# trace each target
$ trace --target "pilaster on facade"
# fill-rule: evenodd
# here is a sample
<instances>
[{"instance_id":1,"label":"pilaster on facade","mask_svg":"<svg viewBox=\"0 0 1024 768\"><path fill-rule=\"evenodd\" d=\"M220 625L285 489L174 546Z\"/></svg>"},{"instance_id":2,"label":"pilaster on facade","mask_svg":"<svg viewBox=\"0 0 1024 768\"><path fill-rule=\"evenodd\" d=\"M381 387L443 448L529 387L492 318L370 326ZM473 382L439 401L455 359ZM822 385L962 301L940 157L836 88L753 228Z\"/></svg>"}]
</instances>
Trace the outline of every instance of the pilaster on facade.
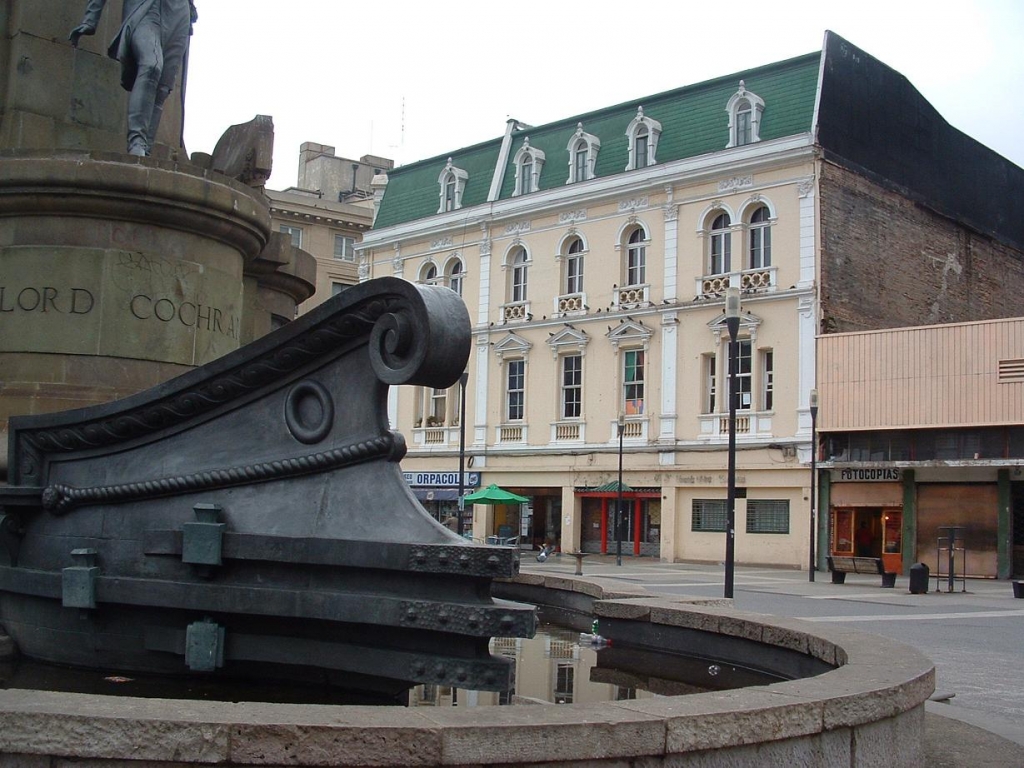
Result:
<instances>
[{"instance_id":1,"label":"pilaster on facade","mask_svg":"<svg viewBox=\"0 0 1024 768\"><path fill-rule=\"evenodd\" d=\"M799 298L797 304L797 318L798 342L797 346L798 362L798 423L797 436L810 438L811 422L809 408L810 391L816 387L816 346L818 305L814 295L806 295Z\"/></svg>"},{"instance_id":2,"label":"pilaster on facade","mask_svg":"<svg viewBox=\"0 0 1024 768\"><path fill-rule=\"evenodd\" d=\"M668 302L674 302L678 300L678 218L679 210L678 206L674 201L674 191L672 185L665 185L666 200L663 205L664 223L664 269L663 284L664 300Z\"/></svg>"},{"instance_id":3,"label":"pilaster on facade","mask_svg":"<svg viewBox=\"0 0 1024 768\"><path fill-rule=\"evenodd\" d=\"M678 364L678 341L679 321L677 312L672 311L663 313L661 319L662 336L661 341L661 376L662 382L658 442L663 443L676 443L677 410Z\"/></svg>"},{"instance_id":4,"label":"pilaster on facade","mask_svg":"<svg viewBox=\"0 0 1024 768\"><path fill-rule=\"evenodd\" d=\"M474 417L473 446L478 447L485 447L487 443L487 427L488 397L490 354L489 333L479 333L475 339L475 359L476 363L475 376L470 379L473 386Z\"/></svg>"},{"instance_id":5,"label":"pilaster on facade","mask_svg":"<svg viewBox=\"0 0 1024 768\"><path fill-rule=\"evenodd\" d=\"M486 224L481 224L481 239L479 249L479 286L477 302L477 324L482 327L486 327L489 321L490 305L490 298L492 243L489 229Z\"/></svg>"},{"instance_id":6,"label":"pilaster on facade","mask_svg":"<svg viewBox=\"0 0 1024 768\"><path fill-rule=\"evenodd\" d=\"M814 284L816 277L817 232L816 181L813 177L802 181L798 184L799 206L799 261L800 265L798 287L808 287Z\"/></svg>"}]
</instances>

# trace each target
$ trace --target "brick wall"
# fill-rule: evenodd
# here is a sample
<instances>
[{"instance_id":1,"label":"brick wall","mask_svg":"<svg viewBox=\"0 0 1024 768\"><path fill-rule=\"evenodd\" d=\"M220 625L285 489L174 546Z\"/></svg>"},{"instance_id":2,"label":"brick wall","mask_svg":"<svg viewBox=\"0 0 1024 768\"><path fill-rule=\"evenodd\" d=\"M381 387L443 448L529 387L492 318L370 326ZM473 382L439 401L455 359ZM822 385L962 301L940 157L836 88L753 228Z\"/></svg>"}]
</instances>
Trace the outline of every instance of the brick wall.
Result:
<instances>
[{"instance_id":1,"label":"brick wall","mask_svg":"<svg viewBox=\"0 0 1024 768\"><path fill-rule=\"evenodd\" d=\"M821 267L822 332L830 333L1024 316L1024 253L986 237L848 169L823 161L820 167Z\"/></svg>"}]
</instances>

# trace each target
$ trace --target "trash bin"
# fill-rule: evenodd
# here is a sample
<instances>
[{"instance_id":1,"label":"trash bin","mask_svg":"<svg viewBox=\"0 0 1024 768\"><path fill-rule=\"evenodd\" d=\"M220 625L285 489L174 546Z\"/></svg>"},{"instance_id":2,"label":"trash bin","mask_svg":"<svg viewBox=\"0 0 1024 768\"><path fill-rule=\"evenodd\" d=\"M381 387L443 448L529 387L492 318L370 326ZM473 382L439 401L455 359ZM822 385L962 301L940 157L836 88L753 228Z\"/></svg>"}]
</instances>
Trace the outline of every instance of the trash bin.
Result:
<instances>
[{"instance_id":1,"label":"trash bin","mask_svg":"<svg viewBox=\"0 0 1024 768\"><path fill-rule=\"evenodd\" d=\"M929 578L929 567L924 563L918 563L910 566L909 583L909 591L913 594L922 594L928 592Z\"/></svg>"}]
</instances>

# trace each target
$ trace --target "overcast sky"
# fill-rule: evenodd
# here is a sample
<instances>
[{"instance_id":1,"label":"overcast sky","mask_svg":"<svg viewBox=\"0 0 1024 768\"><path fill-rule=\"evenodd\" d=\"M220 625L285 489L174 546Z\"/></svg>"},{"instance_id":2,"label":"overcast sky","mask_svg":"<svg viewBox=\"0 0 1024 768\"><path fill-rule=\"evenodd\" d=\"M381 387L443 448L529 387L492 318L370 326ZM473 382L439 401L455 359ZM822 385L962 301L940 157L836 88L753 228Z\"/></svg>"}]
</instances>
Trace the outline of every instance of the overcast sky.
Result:
<instances>
[{"instance_id":1,"label":"overcast sky","mask_svg":"<svg viewBox=\"0 0 1024 768\"><path fill-rule=\"evenodd\" d=\"M1018 0L949 0L944 3L903 0L842 0L707 3L652 0L623 3L520 0L512 3L453 0L414 3L389 0L195 0L199 14L190 54L185 134L189 151L211 151L224 129L260 114L272 115L275 126L274 170L269 186L278 190L295 184L299 145L307 140L334 146L339 156L354 158L373 153L406 164L500 136L509 116L536 125L821 49L825 29L830 29L906 76L949 123L1024 167L1024 4Z\"/></svg>"}]
</instances>

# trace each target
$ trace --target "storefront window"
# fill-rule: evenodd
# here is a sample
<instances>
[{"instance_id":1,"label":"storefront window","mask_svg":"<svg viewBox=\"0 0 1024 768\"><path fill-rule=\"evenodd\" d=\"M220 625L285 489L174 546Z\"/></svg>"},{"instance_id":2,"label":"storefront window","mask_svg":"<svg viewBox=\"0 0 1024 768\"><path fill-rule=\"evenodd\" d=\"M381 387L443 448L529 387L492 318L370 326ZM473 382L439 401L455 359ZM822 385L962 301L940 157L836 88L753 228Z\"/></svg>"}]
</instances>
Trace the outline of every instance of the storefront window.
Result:
<instances>
[{"instance_id":1,"label":"storefront window","mask_svg":"<svg viewBox=\"0 0 1024 768\"><path fill-rule=\"evenodd\" d=\"M849 509L836 509L833 514L833 540L832 551L838 553L852 554L854 550L853 529L854 517L853 510Z\"/></svg>"}]
</instances>

